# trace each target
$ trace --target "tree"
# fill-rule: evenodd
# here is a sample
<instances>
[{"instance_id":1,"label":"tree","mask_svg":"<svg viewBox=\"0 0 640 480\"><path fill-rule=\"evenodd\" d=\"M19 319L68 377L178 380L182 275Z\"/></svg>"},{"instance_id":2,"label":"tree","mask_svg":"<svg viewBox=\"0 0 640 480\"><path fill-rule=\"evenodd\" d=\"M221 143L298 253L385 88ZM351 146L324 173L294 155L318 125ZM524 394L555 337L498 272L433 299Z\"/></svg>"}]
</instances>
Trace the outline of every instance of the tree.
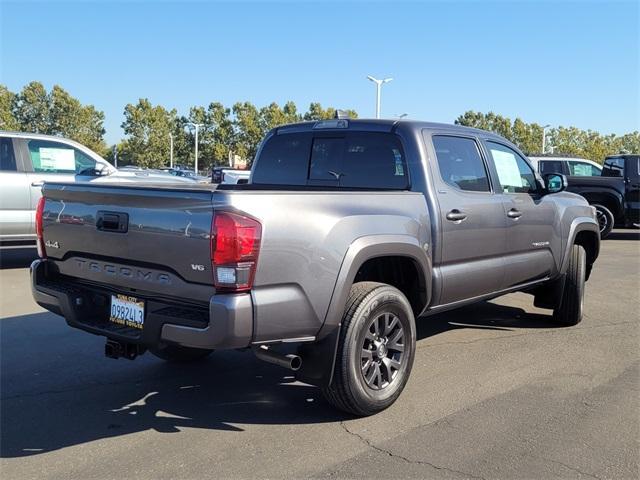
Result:
<instances>
[{"instance_id":1,"label":"tree","mask_svg":"<svg viewBox=\"0 0 640 480\"><path fill-rule=\"evenodd\" d=\"M591 130L584 130L574 127L564 127L560 126L549 130L547 138L554 154L579 156L602 163L606 156L623 151L636 153L640 151L640 132L633 132L622 136L610 135L604 135ZM536 123L527 123L517 117L512 124L510 119L491 112L484 114L480 112L467 111L455 120L456 124L478 128L494 132L506 138L516 144L524 153L533 154L541 152L543 131L542 126Z\"/></svg>"},{"instance_id":2,"label":"tree","mask_svg":"<svg viewBox=\"0 0 640 480\"><path fill-rule=\"evenodd\" d=\"M634 132L626 134L621 137L619 137L616 146L618 152L631 153L640 153L640 132L634 130Z\"/></svg>"},{"instance_id":3,"label":"tree","mask_svg":"<svg viewBox=\"0 0 640 480\"><path fill-rule=\"evenodd\" d=\"M231 146L234 138L234 126L231 117L231 109L224 107L220 102L213 102L209 104L207 112L209 121L213 123L215 127L213 134L213 142L212 151L213 165L227 165Z\"/></svg>"},{"instance_id":4,"label":"tree","mask_svg":"<svg viewBox=\"0 0 640 480\"><path fill-rule=\"evenodd\" d=\"M153 106L149 100L145 98L139 100L136 105L128 104L124 110L125 121L121 124L127 137L124 148L127 156L134 164L145 167L157 168L168 165L169 161L170 139L169 134L174 131L176 120L176 110L167 111L163 106Z\"/></svg>"},{"instance_id":5,"label":"tree","mask_svg":"<svg viewBox=\"0 0 640 480\"><path fill-rule=\"evenodd\" d=\"M315 121L322 120L331 119L335 117L336 109L332 107L328 107L327 109L323 109L320 103L314 102L311 103L307 112L303 116L304 120L309 121ZM350 109L345 110L345 112L350 118L358 118L357 111Z\"/></svg>"},{"instance_id":6,"label":"tree","mask_svg":"<svg viewBox=\"0 0 640 480\"><path fill-rule=\"evenodd\" d=\"M103 127L104 113L98 111L91 105L84 106L75 98L56 84L49 95L49 133L60 135L73 139L99 152L105 153L106 147L102 139L105 132Z\"/></svg>"},{"instance_id":7,"label":"tree","mask_svg":"<svg viewBox=\"0 0 640 480\"><path fill-rule=\"evenodd\" d=\"M26 132L59 135L78 141L99 153L105 153L106 149L103 139L105 131L103 127L104 113L95 109L93 105L84 105L59 86L55 85L49 94L40 82L31 82L23 88L19 94L15 95L8 91L6 87L0 86L0 112L3 124L7 124L9 128Z\"/></svg>"},{"instance_id":8,"label":"tree","mask_svg":"<svg viewBox=\"0 0 640 480\"><path fill-rule=\"evenodd\" d=\"M26 85L17 96L14 110L14 114L21 131L36 133L52 134L53 132L50 127L49 108L49 97L45 88L40 82L33 81Z\"/></svg>"},{"instance_id":9,"label":"tree","mask_svg":"<svg viewBox=\"0 0 640 480\"><path fill-rule=\"evenodd\" d=\"M233 112L234 118L233 122L235 133L233 143L233 153L251 161L254 157L260 142L265 133L263 124L260 113L256 107L250 102L239 102L233 105Z\"/></svg>"},{"instance_id":10,"label":"tree","mask_svg":"<svg viewBox=\"0 0 640 480\"><path fill-rule=\"evenodd\" d=\"M4 85L0 85L0 129L5 130L19 130L19 125L13 113L17 96Z\"/></svg>"}]
</instances>

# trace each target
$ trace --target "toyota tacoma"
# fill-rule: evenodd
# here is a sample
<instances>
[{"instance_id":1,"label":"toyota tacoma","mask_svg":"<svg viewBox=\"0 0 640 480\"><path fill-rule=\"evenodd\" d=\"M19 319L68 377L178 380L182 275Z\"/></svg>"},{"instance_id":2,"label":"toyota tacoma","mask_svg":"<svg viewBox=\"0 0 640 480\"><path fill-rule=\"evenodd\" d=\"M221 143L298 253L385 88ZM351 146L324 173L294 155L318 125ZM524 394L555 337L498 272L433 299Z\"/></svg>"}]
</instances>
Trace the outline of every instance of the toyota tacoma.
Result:
<instances>
[{"instance_id":1,"label":"toyota tacoma","mask_svg":"<svg viewBox=\"0 0 640 480\"><path fill-rule=\"evenodd\" d=\"M583 197L566 192L566 178L560 174L538 175L523 154L507 140L489 132L464 127L414 121L336 119L279 126L268 133L258 150L247 185L150 185L45 183L36 214L39 258L31 266L33 296L39 305L65 318L69 326L106 337L106 356L132 359L146 351L168 361L194 361L218 349L252 349L258 358L295 370L299 380L319 386L332 405L357 415L371 415L391 405L400 395L410 375L416 350L416 323L444 311L520 290L534 295L534 305L552 310L555 322L573 326L582 320L584 287L599 252L600 237L594 210Z\"/></svg>"}]
</instances>

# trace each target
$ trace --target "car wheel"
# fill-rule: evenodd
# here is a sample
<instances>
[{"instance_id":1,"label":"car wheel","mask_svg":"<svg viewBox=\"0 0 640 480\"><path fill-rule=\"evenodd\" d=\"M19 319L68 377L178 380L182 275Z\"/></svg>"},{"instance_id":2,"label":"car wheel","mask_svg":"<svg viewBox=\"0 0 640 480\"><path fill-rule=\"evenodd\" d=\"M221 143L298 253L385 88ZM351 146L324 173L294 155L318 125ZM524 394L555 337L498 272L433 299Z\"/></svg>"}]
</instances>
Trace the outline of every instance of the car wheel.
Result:
<instances>
[{"instance_id":1,"label":"car wheel","mask_svg":"<svg viewBox=\"0 0 640 480\"><path fill-rule=\"evenodd\" d=\"M399 290L386 284L370 282L359 282L352 286L342 321L336 356L333 382L322 391L330 404L346 412L361 416L372 415L390 406L398 398L405 386L411 371L415 353L416 330L413 312L407 299Z\"/></svg>"},{"instance_id":2,"label":"car wheel","mask_svg":"<svg viewBox=\"0 0 640 480\"><path fill-rule=\"evenodd\" d=\"M584 248L579 245L573 245L570 255L569 262L560 304L553 312L553 317L557 322L567 326L577 325L582 319L584 298L584 291L586 267L586 254Z\"/></svg>"},{"instance_id":3,"label":"car wheel","mask_svg":"<svg viewBox=\"0 0 640 480\"><path fill-rule=\"evenodd\" d=\"M153 347L148 350L154 355L159 358L169 362L184 363L197 361L205 358L213 352L214 350L193 348L175 345L168 345L161 347Z\"/></svg>"},{"instance_id":4,"label":"car wheel","mask_svg":"<svg viewBox=\"0 0 640 480\"><path fill-rule=\"evenodd\" d=\"M596 215L599 226L601 240L607 237L613 229L615 220L613 215L611 211L607 208L602 205L598 204L592 204L592 206L596 208Z\"/></svg>"}]
</instances>

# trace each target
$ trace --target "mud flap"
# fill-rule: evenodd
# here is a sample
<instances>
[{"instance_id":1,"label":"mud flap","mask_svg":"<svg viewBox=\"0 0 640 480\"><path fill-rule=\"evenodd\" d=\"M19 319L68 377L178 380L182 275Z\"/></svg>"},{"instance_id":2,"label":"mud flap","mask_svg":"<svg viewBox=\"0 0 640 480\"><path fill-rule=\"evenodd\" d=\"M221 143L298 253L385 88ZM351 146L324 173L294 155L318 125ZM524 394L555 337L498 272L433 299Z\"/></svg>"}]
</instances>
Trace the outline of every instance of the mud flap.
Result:
<instances>
[{"instance_id":1,"label":"mud flap","mask_svg":"<svg viewBox=\"0 0 640 480\"><path fill-rule=\"evenodd\" d=\"M296 378L304 382L321 387L325 387L331 384L334 368L340 330L340 326L336 325L330 333L320 340L312 343L303 344L298 347L297 353L302 359L302 365L299 371L296 372Z\"/></svg>"},{"instance_id":2,"label":"mud flap","mask_svg":"<svg viewBox=\"0 0 640 480\"><path fill-rule=\"evenodd\" d=\"M553 310L559 307L564 289L566 274L560 275L560 277L537 288L531 292L534 296L534 306L538 308L551 309Z\"/></svg>"}]
</instances>

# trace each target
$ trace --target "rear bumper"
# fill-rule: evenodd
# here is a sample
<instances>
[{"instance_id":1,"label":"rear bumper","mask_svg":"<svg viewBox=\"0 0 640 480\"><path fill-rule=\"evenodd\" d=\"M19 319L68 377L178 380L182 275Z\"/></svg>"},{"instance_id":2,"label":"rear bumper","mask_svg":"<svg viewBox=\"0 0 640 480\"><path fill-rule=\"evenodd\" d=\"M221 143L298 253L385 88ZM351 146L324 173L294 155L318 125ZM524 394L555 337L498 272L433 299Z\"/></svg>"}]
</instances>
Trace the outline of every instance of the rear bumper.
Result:
<instances>
[{"instance_id":1,"label":"rear bumper","mask_svg":"<svg viewBox=\"0 0 640 480\"><path fill-rule=\"evenodd\" d=\"M57 278L46 260L35 260L31 266L31 280L32 294L36 302L45 309L62 316L71 327L77 328L118 341L140 344L149 347L166 343L205 349L233 349L250 346L253 334L253 305L250 294L211 295L208 305L179 304L169 303L161 299L139 295L146 303L144 327L142 330L112 324L108 319L110 295L115 292L100 286L86 285Z\"/></svg>"}]
</instances>

